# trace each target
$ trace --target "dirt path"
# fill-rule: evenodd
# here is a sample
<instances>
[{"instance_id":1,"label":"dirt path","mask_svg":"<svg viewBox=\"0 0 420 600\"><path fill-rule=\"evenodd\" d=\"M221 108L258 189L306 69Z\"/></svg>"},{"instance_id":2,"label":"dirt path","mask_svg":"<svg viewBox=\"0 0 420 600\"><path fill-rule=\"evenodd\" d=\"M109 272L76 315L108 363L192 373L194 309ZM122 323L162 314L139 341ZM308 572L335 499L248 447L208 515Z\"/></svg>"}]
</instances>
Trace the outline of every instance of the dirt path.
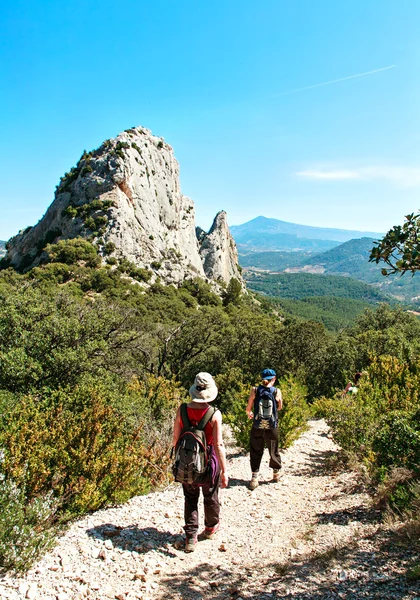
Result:
<instances>
[{"instance_id":1,"label":"dirt path","mask_svg":"<svg viewBox=\"0 0 420 600\"><path fill-rule=\"evenodd\" d=\"M181 487L175 484L164 491L133 499L123 506L99 511L76 522L60 540L56 548L22 579L5 578L0 581L0 597L13 599L28 598L57 600L106 599L207 599L294 598L304 600L335 598L390 598L397 600L420 598L419 582L407 579L406 570L418 563L417 549L398 545L398 540L378 520L380 515L369 508L369 496L358 486L355 474L350 472L332 472L328 466L338 449L329 437L325 421L311 421L309 430L283 454L283 475L278 483L269 482L271 474L265 453L261 473L262 484L251 493L247 487L250 474L248 457L236 452L234 446L228 449L231 479L229 488L222 491L222 529L213 540L200 541L194 554L186 554L178 547L182 528L183 499Z\"/></svg>"}]
</instances>

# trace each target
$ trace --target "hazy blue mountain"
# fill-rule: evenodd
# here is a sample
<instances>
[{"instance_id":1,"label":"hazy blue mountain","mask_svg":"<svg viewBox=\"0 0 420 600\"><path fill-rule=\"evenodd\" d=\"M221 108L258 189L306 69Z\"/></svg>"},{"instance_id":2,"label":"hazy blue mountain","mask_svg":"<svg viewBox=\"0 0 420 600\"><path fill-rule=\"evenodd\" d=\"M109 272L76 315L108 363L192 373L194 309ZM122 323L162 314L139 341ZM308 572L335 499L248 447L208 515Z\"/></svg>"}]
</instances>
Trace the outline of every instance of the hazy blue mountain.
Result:
<instances>
[{"instance_id":1,"label":"hazy blue mountain","mask_svg":"<svg viewBox=\"0 0 420 600\"><path fill-rule=\"evenodd\" d=\"M271 218L260 216L244 224L230 227L231 231L240 251L251 250L307 250L320 251L329 249L351 239L367 237L378 239L383 235L375 232L365 232L350 230L315 227L291 223Z\"/></svg>"},{"instance_id":2,"label":"hazy blue mountain","mask_svg":"<svg viewBox=\"0 0 420 600\"><path fill-rule=\"evenodd\" d=\"M298 251L322 252L337 246L340 242L329 240L302 238L293 235L285 234L275 234L265 235L258 233L244 235L245 242L240 242L234 232L233 235L239 252L257 252L262 250L283 251L291 252Z\"/></svg>"},{"instance_id":3,"label":"hazy blue mountain","mask_svg":"<svg viewBox=\"0 0 420 600\"><path fill-rule=\"evenodd\" d=\"M5 249L6 242L0 240L0 258L6 254L6 247Z\"/></svg>"}]
</instances>

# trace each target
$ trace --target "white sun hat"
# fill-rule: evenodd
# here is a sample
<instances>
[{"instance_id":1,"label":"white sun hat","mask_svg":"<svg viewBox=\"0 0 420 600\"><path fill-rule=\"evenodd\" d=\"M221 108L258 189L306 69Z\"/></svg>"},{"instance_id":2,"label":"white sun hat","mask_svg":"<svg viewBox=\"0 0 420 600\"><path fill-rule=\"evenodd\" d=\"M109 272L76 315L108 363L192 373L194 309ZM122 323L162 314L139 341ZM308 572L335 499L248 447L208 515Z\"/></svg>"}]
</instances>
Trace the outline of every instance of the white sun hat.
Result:
<instances>
[{"instance_id":1,"label":"white sun hat","mask_svg":"<svg viewBox=\"0 0 420 600\"><path fill-rule=\"evenodd\" d=\"M218 393L218 389L215 382L213 378L209 373L205 372L201 372L196 375L194 383L189 390L189 392L194 401L198 403L205 403L213 401L217 397Z\"/></svg>"}]
</instances>

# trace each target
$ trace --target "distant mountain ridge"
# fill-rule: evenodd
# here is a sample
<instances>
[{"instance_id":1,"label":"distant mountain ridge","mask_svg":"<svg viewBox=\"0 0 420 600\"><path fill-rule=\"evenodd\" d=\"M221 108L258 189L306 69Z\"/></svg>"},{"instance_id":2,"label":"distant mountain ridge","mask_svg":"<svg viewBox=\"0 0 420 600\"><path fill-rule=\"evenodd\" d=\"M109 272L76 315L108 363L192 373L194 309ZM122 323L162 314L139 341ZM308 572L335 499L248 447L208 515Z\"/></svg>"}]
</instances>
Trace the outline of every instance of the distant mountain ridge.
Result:
<instances>
[{"instance_id":1,"label":"distant mountain ridge","mask_svg":"<svg viewBox=\"0 0 420 600\"><path fill-rule=\"evenodd\" d=\"M305 250L320 251L327 250L352 239L366 237L378 239L384 235L376 232L365 232L354 230L349 230L301 225L262 216L256 218L241 225L235 225L230 227L231 232L237 244L240 251L284 250L289 251Z\"/></svg>"},{"instance_id":2,"label":"distant mountain ridge","mask_svg":"<svg viewBox=\"0 0 420 600\"><path fill-rule=\"evenodd\" d=\"M0 240L0 257L4 256L6 253L6 242Z\"/></svg>"},{"instance_id":3,"label":"distant mountain ridge","mask_svg":"<svg viewBox=\"0 0 420 600\"><path fill-rule=\"evenodd\" d=\"M364 237L360 239L352 239L325 252L314 254L302 252L271 252L251 253L239 256L241 266L247 269L257 269L274 273L284 273L297 275L307 273L317 274L321 276L337 276L348 277L372 285L378 290L396 299L419 305L420 297L420 277L398 276L384 277L381 273L381 266L369 261L370 252L374 244L375 239ZM249 278L247 272L245 278Z\"/></svg>"}]
</instances>

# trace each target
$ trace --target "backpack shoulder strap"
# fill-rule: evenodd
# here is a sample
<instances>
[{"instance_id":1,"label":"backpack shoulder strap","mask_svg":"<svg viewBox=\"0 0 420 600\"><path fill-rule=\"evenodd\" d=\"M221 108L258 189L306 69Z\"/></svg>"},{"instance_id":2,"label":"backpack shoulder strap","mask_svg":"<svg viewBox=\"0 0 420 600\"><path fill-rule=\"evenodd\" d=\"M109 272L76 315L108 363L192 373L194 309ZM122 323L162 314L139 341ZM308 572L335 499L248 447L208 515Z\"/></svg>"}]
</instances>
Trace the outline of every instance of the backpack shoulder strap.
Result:
<instances>
[{"instance_id":1,"label":"backpack shoulder strap","mask_svg":"<svg viewBox=\"0 0 420 600\"><path fill-rule=\"evenodd\" d=\"M209 408L203 416L199 423L198 422L197 429L200 430L204 430L204 429L208 423L209 423L216 411L216 409L212 406L209 407Z\"/></svg>"},{"instance_id":2,"label":"backpack shoulder strap","mask_svg":"<svg viewBox=\"0 0 420 600\"><path fill-rule=\"evenodd\" d=\"M180 412L183 426L184 428L186 427L190 427L191 425L188 416L187 408L187 404L186 403L182 403L180 408Z\"/></svg>"}]
</instances>

